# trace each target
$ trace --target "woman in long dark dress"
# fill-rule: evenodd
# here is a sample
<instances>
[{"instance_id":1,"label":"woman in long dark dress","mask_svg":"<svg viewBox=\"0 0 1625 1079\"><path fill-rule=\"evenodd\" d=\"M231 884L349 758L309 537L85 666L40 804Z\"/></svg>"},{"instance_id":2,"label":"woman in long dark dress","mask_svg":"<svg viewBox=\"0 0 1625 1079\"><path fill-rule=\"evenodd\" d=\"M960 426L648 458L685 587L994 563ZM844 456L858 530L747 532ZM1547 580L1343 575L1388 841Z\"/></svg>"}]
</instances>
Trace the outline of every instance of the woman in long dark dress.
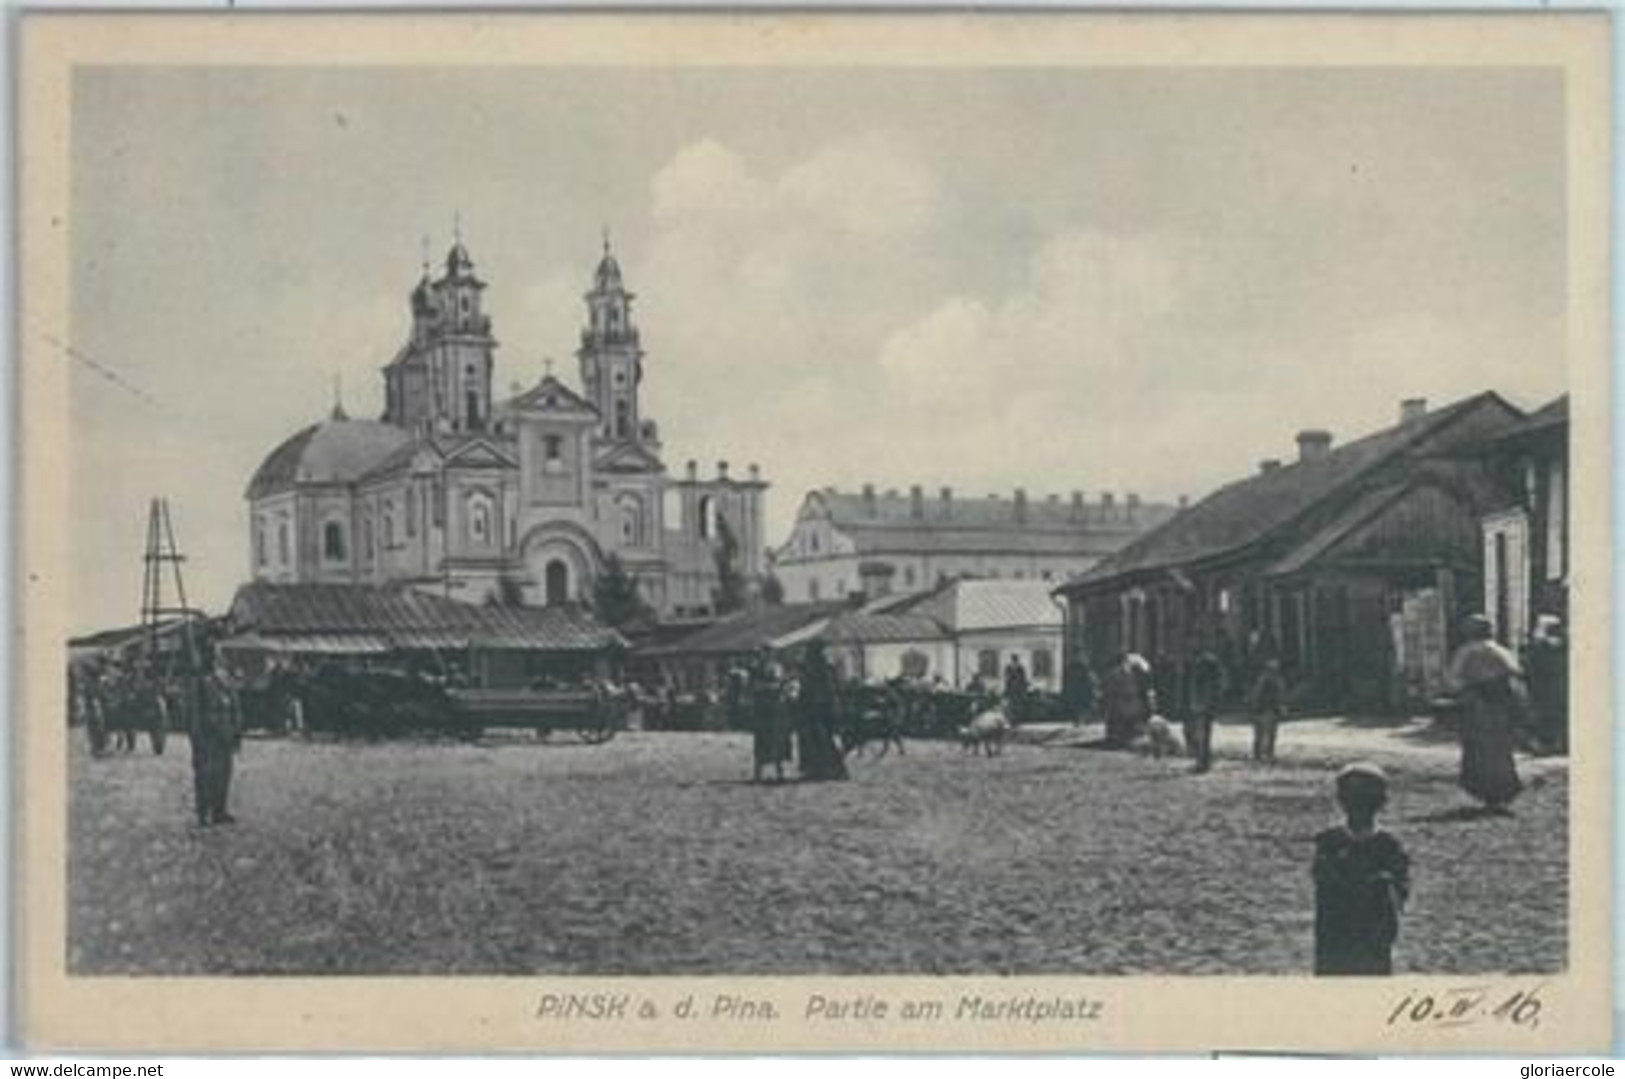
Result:
<instances>
[{"instance_id":1,"label":"woman in long dark dress","mask_svg":"<svg viewBox=\"0 0 1625 1079\"><path fill-rule=\"evenodd\" d=\"M1469 617L1463 627L1465 641L1452 657L1447 677L1462 701L1461 732L1462 749L1460 783L1463 789L1493 812L1504 812L1522 788L1513 757L1515 728L1524 713L1526 701L1522 672L1513 653L1493 640L1492 625L1482 614Z\"/></svg>"},{"instance_id":2,"label":"woman in long dark dress","mask_svg":"<svg viewBox=\"0 0 1625 1079\"><path fill-rule=\"evenodd\" d=\"M798 701L800 721L798 731L800 776L806 781L847 780L848 775L843 759L835 744L833 734L836 687L835 673L826 656L821 642L815 641L808 646L801 670Z\"/></svg>"},{"instance_id":3,"label":"woman in long dark dress","mask_svg":"<svg viewBox=\"0 0 1625 1079\"><path fill-rule=\"evenodd\" d=\"M791 759L790 737L783 694L783 671L765 650L751 674L750 695L753 729L753 780L759 782L765 769L771 767L779 781L784 780L784 764Z\"/></svg>"}]
</instances>

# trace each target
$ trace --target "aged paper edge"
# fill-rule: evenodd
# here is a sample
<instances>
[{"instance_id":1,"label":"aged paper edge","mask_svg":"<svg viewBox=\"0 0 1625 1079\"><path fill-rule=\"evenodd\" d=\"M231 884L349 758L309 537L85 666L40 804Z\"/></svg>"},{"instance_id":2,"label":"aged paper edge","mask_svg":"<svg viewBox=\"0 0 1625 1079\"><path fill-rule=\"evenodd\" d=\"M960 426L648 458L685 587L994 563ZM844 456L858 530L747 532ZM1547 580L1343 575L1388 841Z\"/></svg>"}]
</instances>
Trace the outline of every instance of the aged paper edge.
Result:
<instances>
[{"instance_id":1,"label":"aged paper edge","mask_svg":"<svg viewBox=\"0 0 1625 1079\"><path fill-rule=\"evenodd\" d=\"M21 677L18 732L21 1036L31 1048L218 1050L832 1051L841 1050L1020 1052L1279 1050L1441 1053L1605 1049L1610 1045L1612 928L1611 733L1612 696L1609 303L1609 26L1605 15L1229 15L1033 14L1011 15L304 15L239 13L234 15L29 14L22 20L19 93L21 374L19 388ZM345 66L413 63L445 65L894 66L1551 66L1565 70L1568 121L1570 364L1574 554L1572 599L1574 732L1570 815L1569 970L1560 976L1471 978L1510 993L1538 983L1544 1004L1539 1028L1395 1029L1383 1025L1399 998L1461 984L1460 976L1328 981L1306 978L1045 977L1001 978L85 978L66 975L66 757L61 668L66 621L69 464L68 367L41 336L68 328L69 116L71 71L76 64ZM813 1024L799 1018L807 995L858 993L955 1000L962 993L1082 996L1103 1002L1102 1018L1084 1023ZM657 1003L667 1017L678 1000L727 992L779 1003L777 1022L539 1022L533 1012L544 991L623 992Z\"/></svg>"}]
</instances>

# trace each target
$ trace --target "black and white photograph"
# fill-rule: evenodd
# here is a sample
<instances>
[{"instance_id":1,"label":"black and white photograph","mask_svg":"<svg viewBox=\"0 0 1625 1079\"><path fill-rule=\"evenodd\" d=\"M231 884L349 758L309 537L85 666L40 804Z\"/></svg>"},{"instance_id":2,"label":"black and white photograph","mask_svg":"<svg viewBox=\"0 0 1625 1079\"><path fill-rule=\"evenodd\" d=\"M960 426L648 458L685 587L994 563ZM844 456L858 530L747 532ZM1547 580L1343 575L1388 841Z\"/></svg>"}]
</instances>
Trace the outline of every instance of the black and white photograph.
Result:
<instances>
[{"instance_id":1,"label":"black and white photograph","mask_svg":"<svg viewBox=\"0 0 1625 1079\"><path fill-rule=\"evenodd\" d=\"M368 1046L524 1038L513 1045L861 1046L1147 1047L1146 991L1265 993L1237 1026L1229 1010L1156 1021L1151 1045L1606 1046L1611 732L1606 225L1605 20L1369 21L1330 45L1314 19L1222 20L862 16L185 18L85 16L35 22L23 128L43 149L23 184L24 253L50 269L22 283L26 611L25 791L33 960L52 993L203 994L236 1014L204 1039L228 1047L237 1021L290 1044L365 997L474 980L509 1013L485 1030L425 1002L350 1029ZM125 1037L70 1008L41 1006L47 1036L71 1045ZM626 1028L587 1024L608 998Z\"/></svg>"}]
</instances>

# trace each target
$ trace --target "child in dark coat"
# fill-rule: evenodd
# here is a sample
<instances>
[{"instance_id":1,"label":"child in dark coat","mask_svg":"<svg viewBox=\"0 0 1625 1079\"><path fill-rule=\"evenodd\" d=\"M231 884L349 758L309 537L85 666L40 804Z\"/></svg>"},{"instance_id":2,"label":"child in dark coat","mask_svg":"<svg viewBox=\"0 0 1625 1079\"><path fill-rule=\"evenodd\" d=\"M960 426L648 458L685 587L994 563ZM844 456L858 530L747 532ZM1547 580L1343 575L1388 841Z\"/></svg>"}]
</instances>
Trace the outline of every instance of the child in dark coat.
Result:
<instances>
[{"instance_id":1,"label":"child in dark coat","mask_svg":"<svg viewBox=\"0 0 1625 1079\"><path fill-rule=\"evenodd\" d=\"M1374 765L1360 763L1345 767L1336 778L1336 798L1346 817L1346 824L1321 831L1315 838L1314 876L1316 896L1315 935L1315 975L1391 975L1391 952L1409 890L1408 858L1398 839L1376 826L1376 817L1387 801L1387 777Z\"/></svg>"}]
</instances>

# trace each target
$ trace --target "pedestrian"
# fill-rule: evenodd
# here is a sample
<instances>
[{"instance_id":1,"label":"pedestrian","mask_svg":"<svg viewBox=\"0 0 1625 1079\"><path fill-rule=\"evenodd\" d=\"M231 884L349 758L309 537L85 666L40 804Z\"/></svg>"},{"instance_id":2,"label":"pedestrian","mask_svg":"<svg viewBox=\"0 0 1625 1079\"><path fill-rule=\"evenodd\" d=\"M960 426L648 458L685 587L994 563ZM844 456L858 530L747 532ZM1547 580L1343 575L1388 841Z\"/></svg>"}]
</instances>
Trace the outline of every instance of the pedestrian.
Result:
<instances>
[{"instance_id":1,"label":"pedestrian","mask_svg":"<svg viewBox=\"0 0 1625 1079\"><path fill-rule=\"evenodd\" d=\"M201 644L197 663L188 680L188 729L191 744L195 815L200 827L234 823L235 819L227 809L233 768L233 756L239 744L240 727L235 689L227 673L215 668L208 644Z\"/></svg>"},{"instance_id":2,"label":"pedestrian","mask_svg":"<svg viewBox=\"0 0 1625 1079\"><path fill-rule=\"evenodd\" d=\"M827 658L822 641L814 640L808 644L799 677L798 702L797 758L801 778L810 781L843 780L849 778L845 764L834 742L835 711L837 704L836 673Z\"/></svg>"},{"instance_id":3,"label":"pedestrian","mask_svg":"<svg viewBox=\"0 0 1625 1079\"><path fill-rule=\"evenodd\" d=\"M1528 650L1529 684L1536 717L1538 742L1545 753L1562 754L1567 753L1568 737L1568 696L1567 643L1562 620L1554 615L1538 615Z\"/></svg>"},{"instance_id":4,"label":"pedestrian","mask_svg":"<svg viewBox=\"0 0 1625 1079\"><path fill-rule=\"evenodd\" d=\"M1460 785L1469 795L1481 802L1489 813L1505 815L1522 786L1513 758L1514 734L1528 711L1522 671L1514 654L1493 639L1493 628L1488 618L1477 613L1464 621L1462 632L1464 642L1452 657L1445 680L1462 700Z\"/></svg>"},{"instance_id":5,"label":"pedestrian","mask_svg":"<svg viewBox=\"0 0 1625 1079\"><path fill-rule=\"evenodd\" d=\"M1213 750L1213 730L1215 719L1228 688L1228 675L1222 662L1212 649L1204 647L1190 663L1188 674L1188 697L1186 713L1186 741L1194 760L1192 771L1199 774L1211 770Z\"/></svg>"},{"instance_id":6,"label":"pedestrian","mask_svg":"<svg viewBox=\"0 0 1625 1079\"><path fill-rule=\"evenodd\" d=\"M1079 657L1067 663L1064 669L1062 691L1066 710L1074 726L1080 726L1093 711L1099 696L1099 686L1093 671L1085 658Z\"/></svg>"},{"instance_id":7,"label":"pedestrian","mask_svg":"<svg viewBox=\"0 0 1625 1079\"><path fill-rule=\"evenodd\" d=\"M1153 711L1149 684L1149 669L1142 657L1124 652L1117 655L1103 677L1101 688L1101 702L1104 715L1106 745L1116 748L1126 747L1132 742Z\"/></svg>"},{"instance_id":8,"label":"pedestrian","mask_svg":"<svg viewBox=\"0 0 1625 1079\"><path fill-rule=\"evenodd\" d=\"M1336 798L1346 822L1316 834L1313 873L1316 894L1314 971L1316 975L1391 975L1392 953L1410 886L1408 858L1399 840L1376 825L1376 817L1386 803L1388 782L1380 767L1360 762L1341 769L1335 780Z\"/></svg>"},{"instance_id":9,"label":"pedestrian","mask_svg":"<svg viewBox=\"0 0 1625 1079\"><path fill-rule=\"evenodd\" d=\"M1018 653L1012 653L1003 674L1005 712L1011 724L1018 724L1025 720L1027 713L1026 709L1030 681Z\"/></svg>"},{"instance_id":10,"label":"pedestrian","mask_svg":"<svg viewBox=\"0 0 1625 1079\"><path fill-rule=\"evenodd\" d=\"M1266 660L1249 693L1249 711L1253 728L1252 758L1262 763L1274 763L1277 731L1285 712L1286 687L1279 660L1273 657Z\"/></svg>"},{"instance_id":11,"label":"pedestrian","mask_svg":"<svg viewBox=\"0 0 1625 1079\"><path fill-rule=\"evenodd\" d=\"M784 781L784 764L791 759L791 739L783 697L784 671L765 646L751 675L750 695L753 736L753 782L760 782L765 768L772 767L778 782Z\"/></svg>"}]
</instances>

